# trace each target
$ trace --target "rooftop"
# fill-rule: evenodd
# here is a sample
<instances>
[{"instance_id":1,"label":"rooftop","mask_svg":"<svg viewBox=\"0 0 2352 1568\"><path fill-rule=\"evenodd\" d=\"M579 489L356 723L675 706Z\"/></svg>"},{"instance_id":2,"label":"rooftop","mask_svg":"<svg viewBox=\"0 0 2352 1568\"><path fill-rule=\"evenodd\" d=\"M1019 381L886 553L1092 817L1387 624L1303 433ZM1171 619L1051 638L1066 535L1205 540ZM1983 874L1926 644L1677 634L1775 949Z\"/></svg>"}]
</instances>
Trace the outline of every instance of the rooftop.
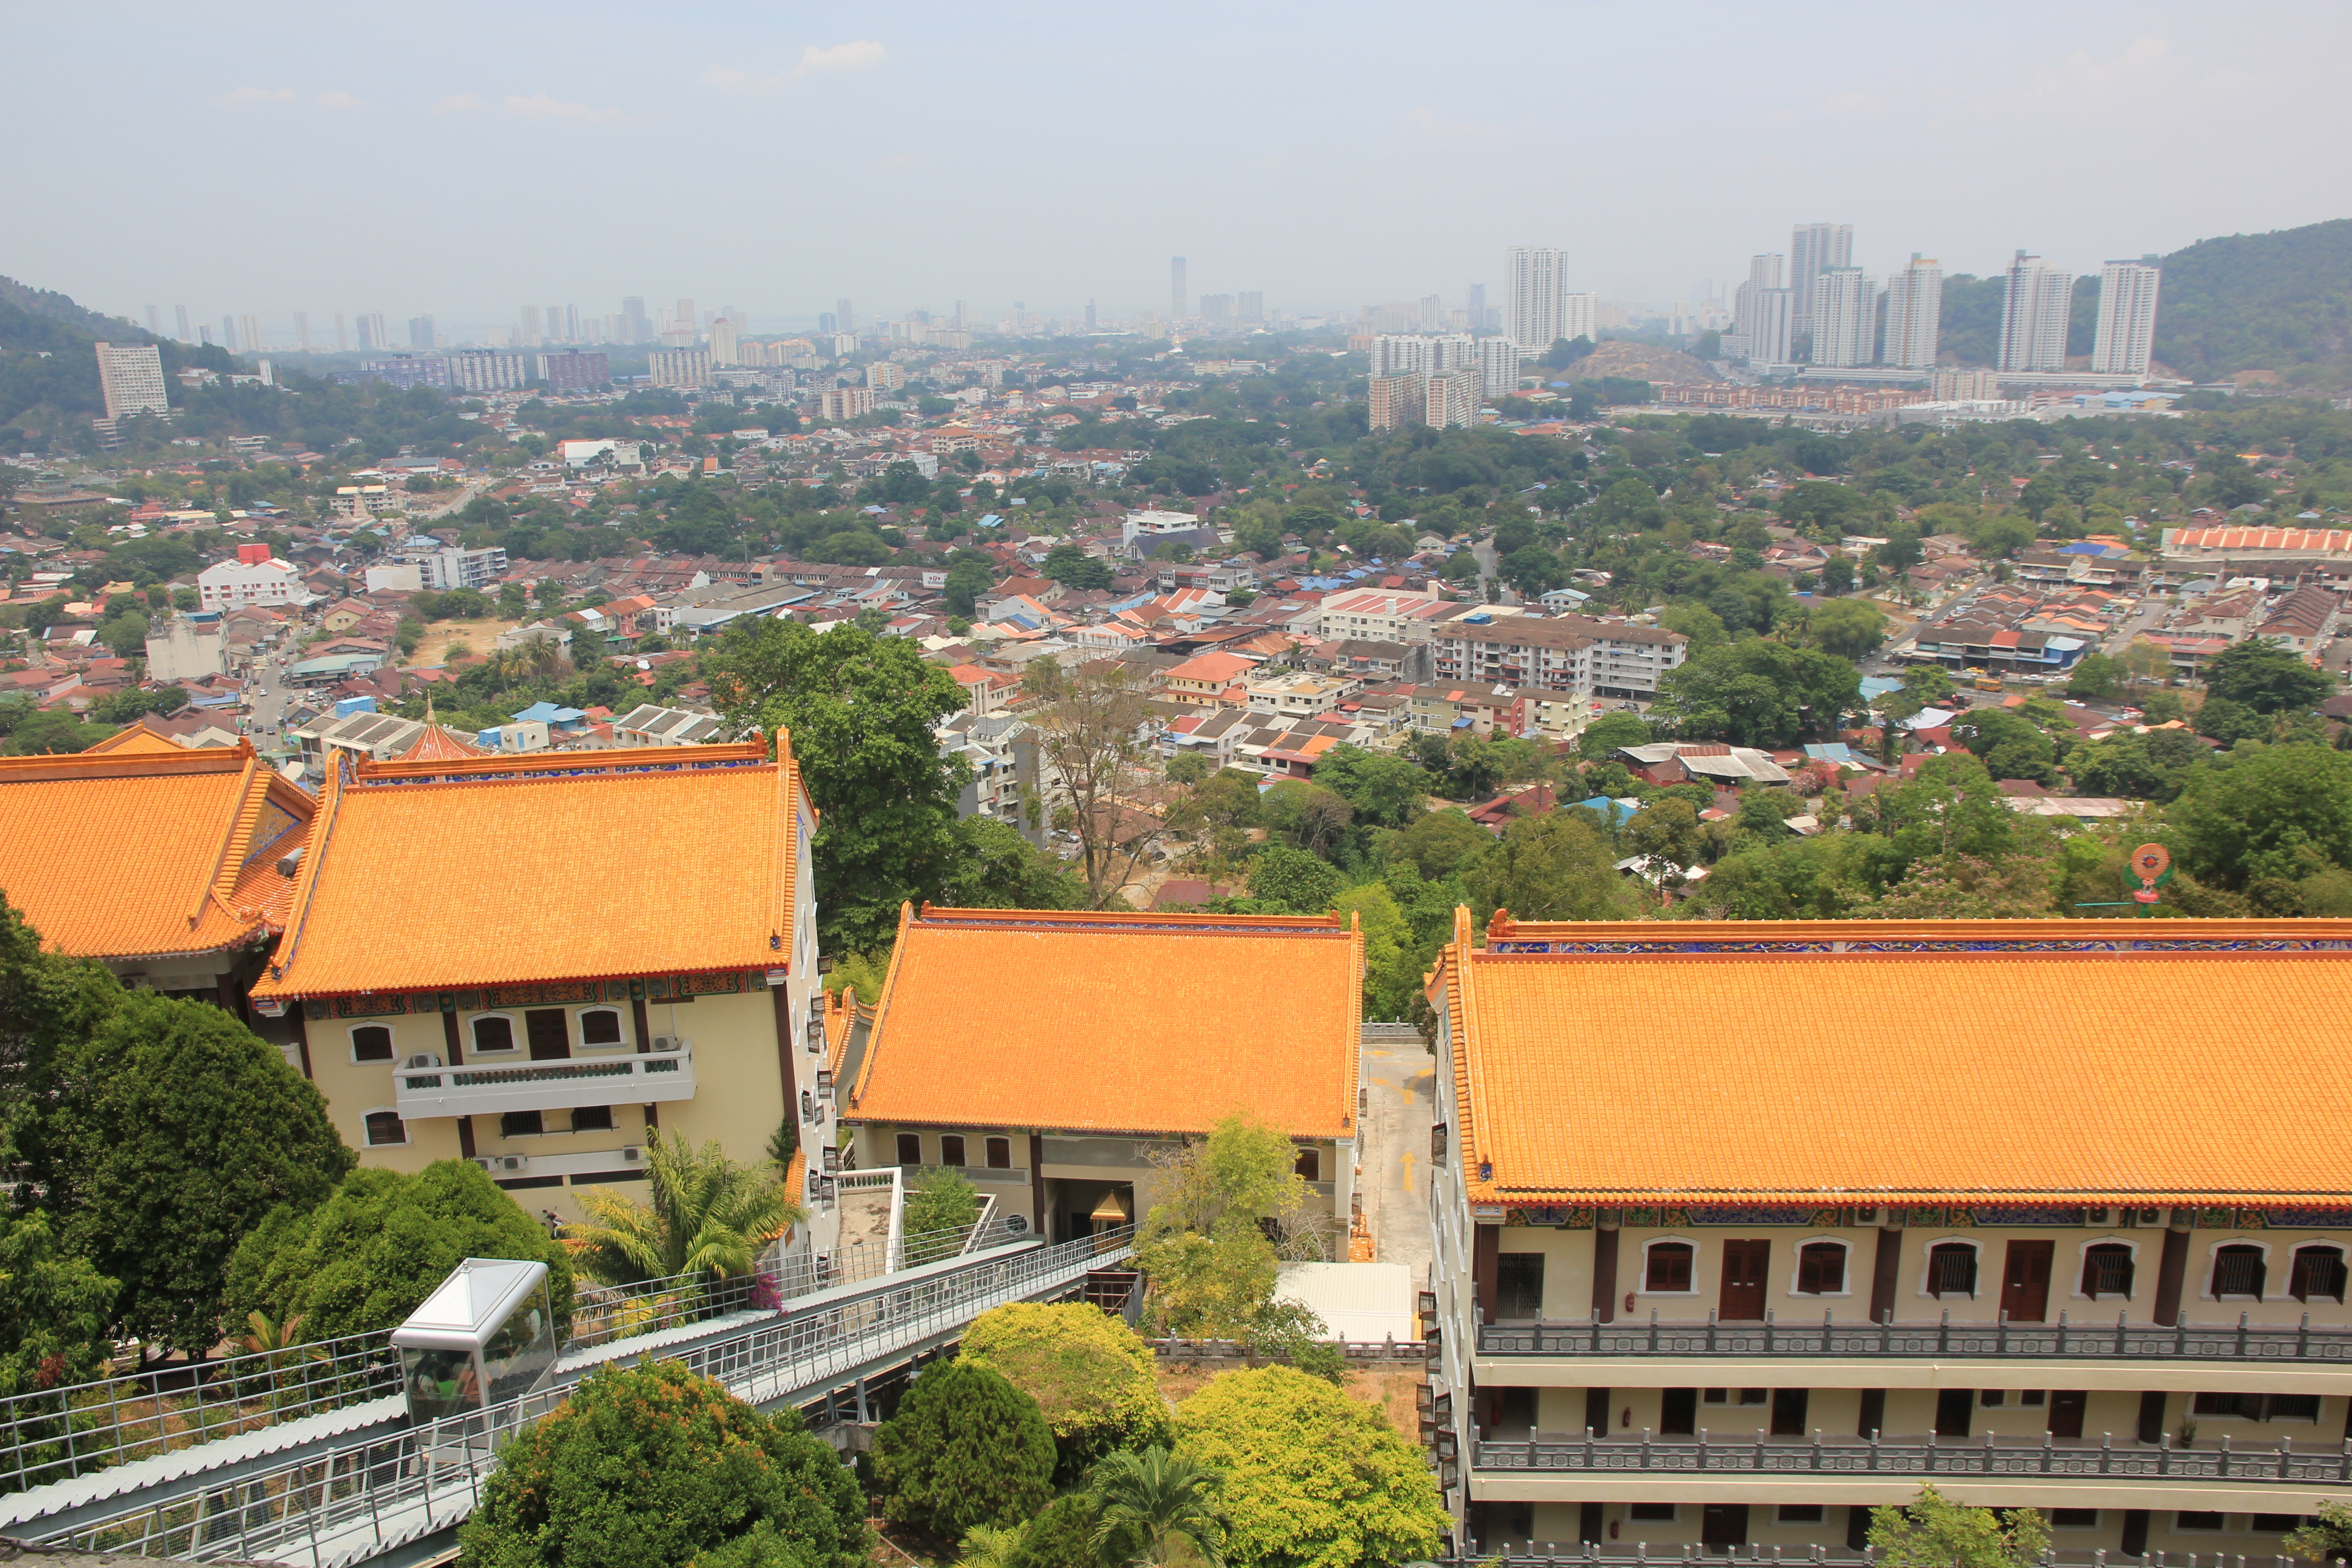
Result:
<instances>
[{"instance_id":1,"label":"rooftop","mask_svg":"<svg viewBox=\"0 0 2352 1568\"><path fill-rule=\"evenodd\" d=\"M799 858L815 823L785 740L781 762L769 760L762 742L392 763L339 761L331 766L285 938L256 996L290 997L566 980L782 968L791 957Z\"/></svg>"},{"instance_id":2,"label":"rooftop","mask_svg":"<svg viewBox=\"0 0 2352 1568\"><path fill-rule=\"evenodd\" d=\"M1254 1113L1295 1138L1353 1136L1362 958L1361 935L1336 916L1287 917L949 910L906 910L878 1015L847 1114L865 1121L1155 1133L1202 1133L1233 1111Z\"/></svg>"},{"instance_id":3,"label":"rooftop","mask_svg":"<svg viewBox=\"0 0 2352 1568\"><path fill-rule=\"evenodd\" d=\"M1465 910L1434 983L1449 994L1461 1161L1474 1204L1911 1203L2340 1205L2352 1182L2309 1131L2352 1113L2336 1021L2352 1003L2352 921L1525 923L1498 914L1477 952ZM1987 997L1998 998L1999 1026L1988 1025Z\"/></svg>"}]
</instances>

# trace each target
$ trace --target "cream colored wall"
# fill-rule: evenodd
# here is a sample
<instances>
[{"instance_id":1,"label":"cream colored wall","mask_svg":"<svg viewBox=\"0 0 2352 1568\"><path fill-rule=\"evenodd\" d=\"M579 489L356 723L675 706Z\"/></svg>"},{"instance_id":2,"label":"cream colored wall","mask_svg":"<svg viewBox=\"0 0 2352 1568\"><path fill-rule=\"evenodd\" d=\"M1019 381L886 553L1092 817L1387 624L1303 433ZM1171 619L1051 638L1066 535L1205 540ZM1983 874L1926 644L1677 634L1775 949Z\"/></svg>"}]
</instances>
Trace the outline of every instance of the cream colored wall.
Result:
<instances>
[{"instance_id":1,"label":"cream colored wall","mask_svg":"<svg viewBox=\"0 0 2352 1568\"><path fill-rule=\"evenodd\" d=\"M2171 1508L2152 1509L2146 1546L2149 1552L2243 1554L2263 1563L2284 1552L2280 1532L2253 1532L2250 1513L2226 1513L2223 1531L2180 1531ZM1819 1544L1843 1552L1849 1504L1824 1503L1822 1521L1780 1523L1776 1506L1767 1503L1749 1506L1748 1541L1758 1544L1788 1548ZM1603 1502L1603 1535L1613 1523L1617 1534L1602 1544L1629 1553L1636 1542L1673 1548L1699 1542L1704 1504L1679 1503L1674 1521L1628 1520L1628 1503ZM1581 1506L1574 1502L1528 1503L1530 1528L1526 1536L1507 1535L1490 1527L1481 1545L1497 1551L1507 1541L1557 1544L1564 1554L1575 1552L1580 1531ZM2095 1527L2053 1529L2053 1547L2063 1552L2120 1551L2124 1509L2106 1508Z\"/></svg>"},{"instance_id":2,"label":"cream colored wall","mask_svg":"<svg viewBox=\"0 0 2352 1568\"><path fill-rule=\"evenodd\" d=\"M372 1110L396 1110L393 1075L400 1060L425 1051L446 1057L446 1043L439 1016L404 1015L375 1019L304 1019L303 1024L312 1079L327 1106L331 1119L344 1142L359 1152L362 1163L411 1174L436 1160L461 1155L455 1118L420 1120L407 1123L408 1145L371 1147L366 1141L364 1117ZM387 1026L393 1035L393 1062L357 1063L352 1060L352 1030L369 1026Z\"/></svg>"},{"instance_id":3,"label":"cream colored wall","mask_svg":"<svg viewBox=\"0 0 2352 1568\"><path fill-rule=\"evenodd\" d=\"M675 1032L692 1039L698 1091L692 1100L664 1103L658 1108L661 1131L678 1133L696 1144L716 1138L730 1158L741 1162L765 1160L768 1142L782 1123L784 1112L772 993L761 991L737 995L705 996L691 1004L669 1008L648 1003L650 1026L656 1034L673 1032L665 1013L675 1018Z\"/></svg>"},{"instance_id":4,"label":"cream colored wall","mask_svg":"<svg viewBox=\"0 0 2352 1568\"><path fill-rule=\"evenodd\" d=\"M1507 1254L1540 1253L1546 1256L1542 1316L1548 1320L1584 1321L1590 1317L1594 1249L1592 1231L1542 1227L1504 1226L1499 1233L1498 1250Z\"/></svg>"}]
</instances>

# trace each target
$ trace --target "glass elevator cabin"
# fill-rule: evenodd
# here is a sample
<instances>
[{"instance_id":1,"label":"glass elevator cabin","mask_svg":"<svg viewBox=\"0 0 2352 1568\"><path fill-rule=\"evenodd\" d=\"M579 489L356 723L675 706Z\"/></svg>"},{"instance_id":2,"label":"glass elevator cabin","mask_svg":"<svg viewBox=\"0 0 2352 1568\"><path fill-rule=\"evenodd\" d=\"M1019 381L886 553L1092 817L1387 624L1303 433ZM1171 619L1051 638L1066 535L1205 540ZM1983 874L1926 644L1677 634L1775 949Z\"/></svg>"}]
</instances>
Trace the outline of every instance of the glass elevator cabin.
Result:
<instances>
[{"instance_id":1,"label":"glass elevator cabin","mask_svg":"<svg viewBox=\"0 0 2352 1568\"><path fill-rule=\"evenodd\" d=\"M390 1337L401 1358L404 1388L412 1422L422 1425L478 1414L529 1394L547 1380L557 1361L558 1344L545 1263L467 1258L456 1268Z\"/></svg>"}]
</instances>

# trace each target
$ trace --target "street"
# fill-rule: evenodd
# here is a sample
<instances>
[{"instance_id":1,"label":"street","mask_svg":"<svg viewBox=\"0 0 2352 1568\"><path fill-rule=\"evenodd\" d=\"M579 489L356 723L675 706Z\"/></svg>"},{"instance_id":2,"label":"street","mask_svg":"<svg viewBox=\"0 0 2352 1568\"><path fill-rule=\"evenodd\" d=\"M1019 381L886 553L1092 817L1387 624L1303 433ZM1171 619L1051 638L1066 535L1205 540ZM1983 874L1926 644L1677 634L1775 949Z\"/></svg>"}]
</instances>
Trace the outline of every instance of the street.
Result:
<instances>
[{"instance_id":1,"label":"street","mask_svg":"<svg viewBox=\"0 0 2352 1568\"><path fill-rule=\"evenodd\" d=\"M1432 1251L1427 1185L1435 1073L1434 1057L1414 1037L1370 1033L1363 1052L1367 1089L1359 1185L1366 1225L1374 1239L1374 1260L1410 1266L1416 1289L1427 1287Z\"/></svg>"}]
</instances>

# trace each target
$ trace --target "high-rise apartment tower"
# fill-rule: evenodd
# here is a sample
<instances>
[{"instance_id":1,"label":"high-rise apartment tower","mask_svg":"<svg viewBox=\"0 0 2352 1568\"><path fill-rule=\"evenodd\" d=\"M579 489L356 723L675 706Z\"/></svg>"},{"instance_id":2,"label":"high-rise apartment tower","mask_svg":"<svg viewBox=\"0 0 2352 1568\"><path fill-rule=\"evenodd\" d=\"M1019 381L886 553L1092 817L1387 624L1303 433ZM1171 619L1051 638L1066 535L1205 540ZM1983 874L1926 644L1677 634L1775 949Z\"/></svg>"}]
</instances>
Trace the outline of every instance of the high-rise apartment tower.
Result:
<instances>
[{"instance_id":1,"label":"high-rise apartment tower","mask_svg":"<svg viewBox=\"0 0 2352 1568\"><path fill-rule=\"evenodd\" d=\"M1800 334L1814 331L1815 279L1825 270L1852 266L1853 226L1811 222L1794 226L1790 255L1790 286L1792 291L1792 331Z\"/></svg>"},{"instance_id":2,"label":"high-rise apartment tower","mask_svg":"<svg viewBox=\"0 0 2352 1568\"><path fill-rule=\"evenodd\" d=\"M1913 253L1908 266L1888 278L1883 363L1890 366L1924 371L1933 368L1937 352L1942 277L1939 263Z\"/></svg>"},{"instance_id":3,"label":"high-rise apartment tower","mask_svg":"<svg viewBox=\"0 0 2352 1568\"><path fill-rule=\"evenodd\" d=\"M2072 275L2019 249L2007 274L1998 364L2001 371L2054 371L2063 369L2074 281Z\"/></svg>"},{"instance_id":4,"label":"high-rise apartment tower","mask_svg":"<svg viewBox=\"0 0 2352 1568\"><path fill-rule=\"evenodd\" d=\"M2137 261L2111 261L2103 266L2091 369L2099 374L2146 376L2150 365L2161 271L2157 256L2149 255Z\"/></svg>"}]
</instances>

